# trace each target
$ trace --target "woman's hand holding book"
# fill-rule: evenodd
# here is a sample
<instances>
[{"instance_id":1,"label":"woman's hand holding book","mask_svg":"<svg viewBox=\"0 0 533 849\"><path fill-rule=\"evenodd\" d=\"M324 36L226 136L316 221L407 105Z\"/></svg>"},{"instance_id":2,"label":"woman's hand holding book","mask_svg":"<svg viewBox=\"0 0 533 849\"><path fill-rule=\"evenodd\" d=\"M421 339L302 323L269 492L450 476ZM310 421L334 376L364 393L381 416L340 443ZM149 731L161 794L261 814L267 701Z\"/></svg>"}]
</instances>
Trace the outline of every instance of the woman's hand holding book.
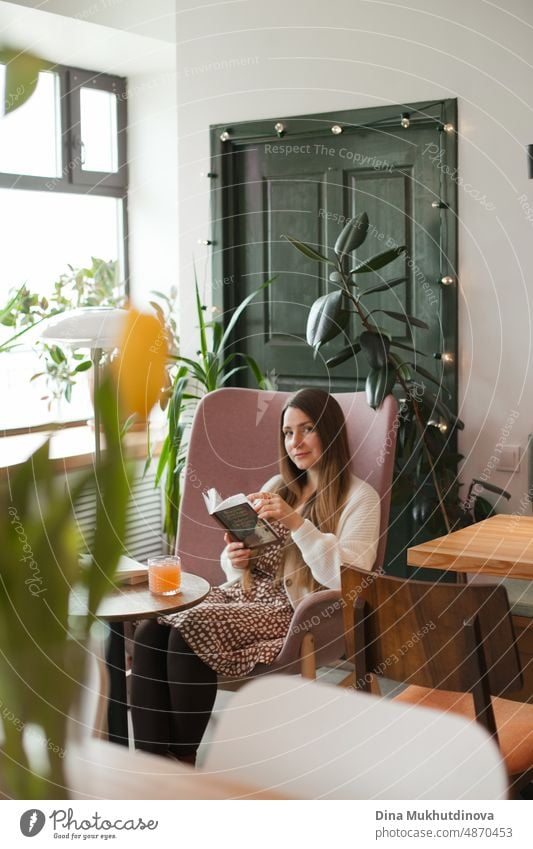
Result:
<instances>
[{"instance_id":1,"label":"woman's hand holding book","mask_svg":"<svg viewBox=\"0 0 533 849\"><path fill-rule=\"evenodd\" d=\"M247 496L248 500L251 501L260 518L264 519L270 522L274 521L278 521L286 527L291 532L296 530L303 524L304 520L300 513L298 512L276 493L266 492L257 492Z\"/></svg>"},{"instance_id":2,"label":"woman's hand holding book","mask_svg":"<svg viewBox=\"0 0 533 849\"><path fill-rule=\"evenodd\" d=\"M224 536L224 540L226 544L226 553L232 565L235 569L243 570L248 567L252 553L249 548L245 548L243 543L235 540L235 537L227 531Z\"/></svg>"}]
</instances>

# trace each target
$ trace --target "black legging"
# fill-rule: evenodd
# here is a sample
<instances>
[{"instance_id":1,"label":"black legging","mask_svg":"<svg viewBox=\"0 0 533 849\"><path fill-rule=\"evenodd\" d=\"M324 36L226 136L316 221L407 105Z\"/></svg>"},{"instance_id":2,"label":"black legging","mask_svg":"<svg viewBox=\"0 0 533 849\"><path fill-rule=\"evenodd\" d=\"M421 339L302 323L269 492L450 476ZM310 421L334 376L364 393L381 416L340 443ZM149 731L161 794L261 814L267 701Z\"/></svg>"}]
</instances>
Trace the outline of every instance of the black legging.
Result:
<instances>
[{"instance_id":1,"label":"black legging","mask_svg":"<svg viewBox=\"0 0 533 849\"><path fill-rule=\"evenodd\" d=\"M194 653L176 628L160 624L155 620L145 620L136 629L133 659L131 696L132 704L132 717L136 748L160 754L170 753L177 757L194 758L210 717L217 691L217 674Z\"/></svg>"}]
</instances>

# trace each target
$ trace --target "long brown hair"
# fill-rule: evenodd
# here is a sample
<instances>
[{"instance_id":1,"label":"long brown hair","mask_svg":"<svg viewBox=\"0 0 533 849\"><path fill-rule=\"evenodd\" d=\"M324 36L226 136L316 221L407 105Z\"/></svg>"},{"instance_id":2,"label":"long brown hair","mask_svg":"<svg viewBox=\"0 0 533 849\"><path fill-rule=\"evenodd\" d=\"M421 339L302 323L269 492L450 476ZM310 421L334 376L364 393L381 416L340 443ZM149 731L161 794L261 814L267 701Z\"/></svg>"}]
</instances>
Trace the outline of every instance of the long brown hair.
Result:
<instances>
[{"instance_id":1,"label":"long brown hair","mask_svg":"<svg viewBox=\"0 0 533 849\"><path fill-rule=\"evenodd\" d=\"M282 410L279 431L279 463L282 480L276 491L290 506L300 503L307 478L307 472L298 469L286 452L283 425L285 413L289 407L297 408L307 415L320 439L322 454L318 464L319 482L317 491L310 496L301 511L303 517L310 520L322 533L335 533L339 516L344 506L350 485L351 477L350 467L351 461L344 415L338 402L326 391L314 388L301 389L288 398ZM283 579L284 564L289 552L296 570L294 584L312 590L317 589L318 585L295 543L288 541L284 547L284 556L276 576L277 583ZM250 572L254 557L241 577L243 588L249 591L252 581Z\"/></svg>"},{"instance_id":2,"label":"long brown hair","mask_svg":"<svg viewBox=\"0 0 533 849\"><path fill-rule=\"evenodd\" d=\"M307 472L299 470L287 454L285 447L285 437L282 430L285 412L291 407L297 408L309 417L320 440L322 453L318 468L319 484L317 491L307 502L302 513L305 518L309 518L322 533L334 533L350 484L350 454L344 415L339 404L329 393L321 389L310 388L300 390L288 399L281 413L279 453L280 457L280 472L283 482L278 492L291 507L299 502L307 480Z\"/></svg>"}]
</instances>

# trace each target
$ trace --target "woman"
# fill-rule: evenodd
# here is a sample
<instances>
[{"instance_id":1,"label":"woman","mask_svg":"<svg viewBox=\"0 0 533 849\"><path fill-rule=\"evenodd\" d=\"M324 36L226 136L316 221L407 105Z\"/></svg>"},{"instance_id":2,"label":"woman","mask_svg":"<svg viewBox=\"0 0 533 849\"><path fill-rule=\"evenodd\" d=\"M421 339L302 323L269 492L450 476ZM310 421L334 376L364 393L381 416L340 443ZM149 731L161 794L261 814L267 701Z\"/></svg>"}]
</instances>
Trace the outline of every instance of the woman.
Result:
<instances>
[{"instance_id":1,"label":"woman","mask_svg":"<svg viewBox=\"0 0 533 849\"><path fill-rule=\"evenodd\" d=\"M228 676L246 676L259 663L271 664L282 648L296 604L305 595L321 588L340 589L341 563L369 571L374 564L379 536L380 502L374 488L352 475L344 415L336 399L320 389L303 389L289 399L282 412L280 434L280 475L269 480L260 491L248 495L259 515L274 524L281 540L255 554L227 534L220 562L231 584L213 588L203 603L190 610L168 617L164 622L144 621L136 631L132 677L132 716L137 747L193 762L214 704L218 673Z\"/></svg>"}]
</instances>

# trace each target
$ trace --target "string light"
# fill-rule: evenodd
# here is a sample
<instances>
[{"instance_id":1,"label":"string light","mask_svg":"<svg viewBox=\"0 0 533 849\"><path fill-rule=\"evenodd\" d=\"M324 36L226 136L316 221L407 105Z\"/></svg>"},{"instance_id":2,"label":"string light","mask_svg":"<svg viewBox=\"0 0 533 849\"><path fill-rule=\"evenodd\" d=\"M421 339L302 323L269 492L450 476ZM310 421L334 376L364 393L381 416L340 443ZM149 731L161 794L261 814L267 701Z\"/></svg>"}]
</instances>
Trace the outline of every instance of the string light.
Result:
<instances>
[{"instance_id":1,"label":"string light","mask_svg":"<svg viewBox=\"0 0 533 849\"><path fill-rule=\"evenodd\" d=\"M284 123L282 122L278 122L274 125L274 129L279 138L280 137L284 134L286 128Z\"/></svg>"},{"instance_id":2,"label":"string light","mask_svg":"<svg viewBox=\"0 0 533 849\"><path fill-rule=\"evenodd\" d=\"M454 132L455 128L453 124L451 123L445 123L443 126L443 131L449 133Z\"/></svg>"},{"instance_id":3,"label":"string light","mask_svg":"<svg viewBox=\"0 0 533 849\"><path fill-rule=\"evenodd\" d=\"M430 204L433 208L446 209L448 208L448 204L445 202L440 200L438 201L434 201Z\"/></svg>"},{"instance_id":4,"label":"string light","mask_svg":"<svg viewBox=\"0 0 533 849\"><path fill-rule=\"evenodd\" d=\"M410 117L408 113L402 113L401 118L400 125L401 123L402 128L406 129L410 127Z\"/></svg>"},{"instance_id":5,"label":"string light","mask_svg":"<svg viewBox=\"0 0 533 849\"><path fill-rule=\"evenodd\" d=\"M454 355L450 352L435 352L433 355L434 359L440 360L445 363L454 363Z\"/></svg>"},{"instance_id":6,"label":"string light","mask_svg":"<svg viewBox=\"0 0 533 849\"><path fill-rule=\"evenodd\" d=\"M336 135L340 135L343 131L342 127L338 125L332 125L331 130L332 134Z\"/></svg>"},{"instance_id":7,"label":"string light","mask_svg":"<svg viewBox=\"0 0 533 849\"><path fill-rule=\"evenodd\" d=\"M441 284L446 286L451 285L455 283L455 278L449 275L445 275L438 280Z\"/></svg>"},{"instance_id":8,"label":"string light","mask_svg":"<svg viewBox=\"0 0 533 849\"><path fill-rule=\"evenodd\" d=\"M229 140L231 136L230 137L230 133L226 130L220 134L220 140L223 142L225 142Z\"/></svg>"},{"instance_id":9,"label":"string light","mask_svg":"<svg viewBox=\"0 0 533 849\"><path fill-rule=\"evenodd\" d=\"M428 425L436 428L442 433L447 432L448 428L448 424L442 419L437 420L433 419L428 420Z\"/></svg>"}]
</instances>

